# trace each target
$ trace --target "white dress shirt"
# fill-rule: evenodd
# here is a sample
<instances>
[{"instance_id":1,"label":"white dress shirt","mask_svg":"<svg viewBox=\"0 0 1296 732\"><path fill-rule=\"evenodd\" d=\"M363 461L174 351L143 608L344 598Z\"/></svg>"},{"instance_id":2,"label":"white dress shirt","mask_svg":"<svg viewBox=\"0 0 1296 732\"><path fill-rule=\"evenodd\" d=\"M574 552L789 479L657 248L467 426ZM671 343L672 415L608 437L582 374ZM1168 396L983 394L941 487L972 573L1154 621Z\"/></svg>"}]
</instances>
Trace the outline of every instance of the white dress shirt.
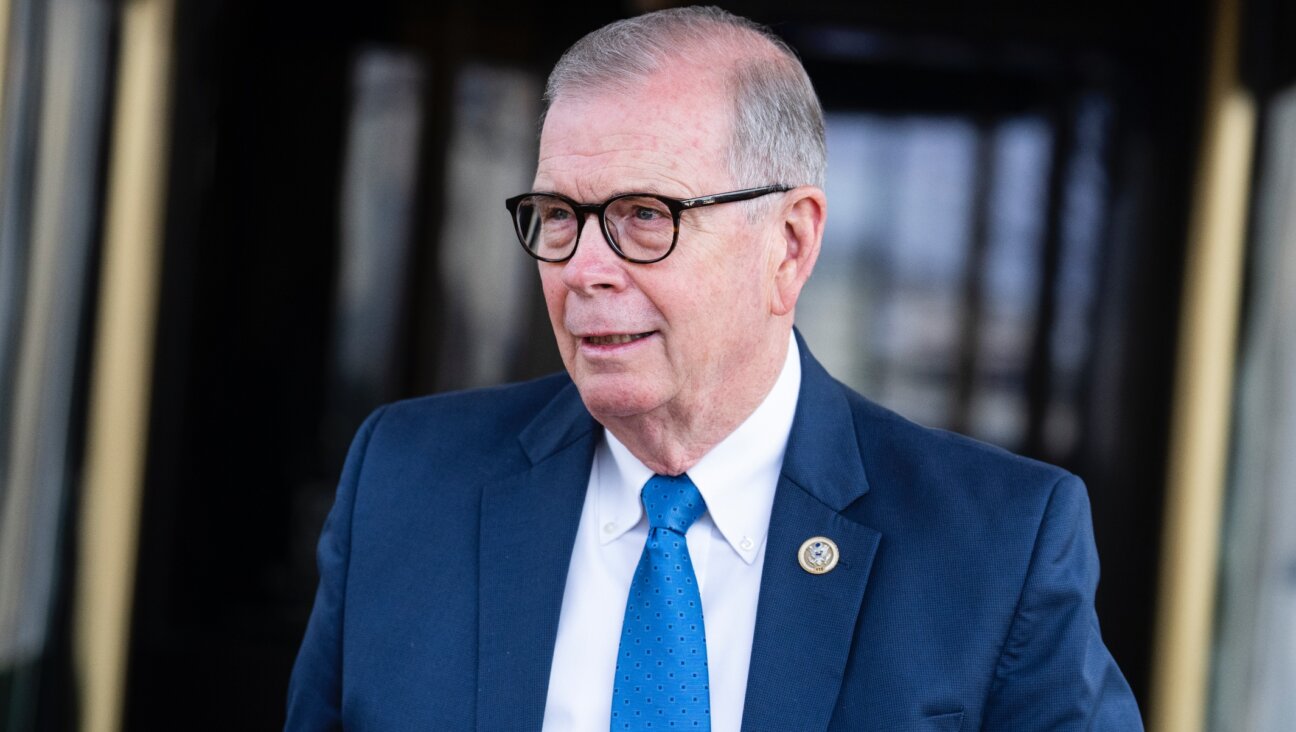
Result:
<instances>
[{"instance_id":1,"label":"white dress shirt","mask_svg":"<svg viewBox=\"0 0 1296 732\"><path fill-rule=\"evenodd\" d=\"M801 378L798 348L793 337L783 368L773 388L750 417L687 472L706 502L707 512L687 530L687 543L701 593L707 646L712 731L737 731L741 724L767 534L775 491L797 402ZM641 489L653 473L607 430L596 450L565 587L545 709L544 728L547 732L608 731L616 661L627 595L649 531L640 497Z\"/></svg>"}]
</instances>

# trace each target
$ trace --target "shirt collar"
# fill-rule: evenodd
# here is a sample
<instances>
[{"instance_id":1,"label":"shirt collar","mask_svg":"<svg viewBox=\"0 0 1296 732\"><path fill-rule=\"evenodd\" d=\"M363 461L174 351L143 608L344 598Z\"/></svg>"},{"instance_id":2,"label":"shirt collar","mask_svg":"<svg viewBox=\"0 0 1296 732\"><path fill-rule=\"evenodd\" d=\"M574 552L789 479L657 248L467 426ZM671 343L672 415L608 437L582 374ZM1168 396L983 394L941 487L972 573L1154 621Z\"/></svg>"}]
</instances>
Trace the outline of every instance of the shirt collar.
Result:
<instances>
[{"instance_id":1,"label":"shirt collar","mask_svg":"<svg viewBox=\"0 0 1296 732\"><path fill-rule=\"evenodd\" d=\"M709 514L726 541L749 565L759 556L768 531L773 501L799 394L801 375L799 348L792 336L783 367L773 387L758 407L742 424L704 456L688 473L706 502ZM653 472L641 462L609 431L604 430L604 437L596 453L594 467L597 476L599 537L603 545L615 540L639 523L643 514L639 493Z\"/></svg>"}]
</instances>

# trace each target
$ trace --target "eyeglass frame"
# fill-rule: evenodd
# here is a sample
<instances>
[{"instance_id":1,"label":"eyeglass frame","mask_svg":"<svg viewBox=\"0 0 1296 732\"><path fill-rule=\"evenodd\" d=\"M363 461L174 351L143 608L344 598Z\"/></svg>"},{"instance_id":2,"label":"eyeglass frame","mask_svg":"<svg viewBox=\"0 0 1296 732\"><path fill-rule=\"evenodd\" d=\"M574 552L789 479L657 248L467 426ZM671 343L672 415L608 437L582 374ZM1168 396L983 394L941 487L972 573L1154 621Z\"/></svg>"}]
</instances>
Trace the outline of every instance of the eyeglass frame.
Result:
<instances>
[{"instance_id":1,"label":"eyeglass frame","mask_svg":"<svg viewBox=\"0 0 1296 732\"><path fill-rule=\"evenodd\" d=\"M680 227L680 216L683 211L719 204L749 200L775 193L783 193L796 188L785 184L769 185L685 199L680 199L658 194L632 192L619 194L599 203L583 204L561 194L549 192L527 192L506 199L505 204L510 213L519 243L528 254L539 261L550 263L561 263L570 260L576 252L586 219L591 215L596 215L605 241L618 256L627 261L638 264L650 264L662 261L672 253L678 242ZM664 204L672 214L673 232L671 245L660 257L645 259L634 258L625 253L615 241L609 230L605 215L609 206L618 200L635 197L642 198L651 198ZM517 214L517 208L524 199L533 196L547 196L555 198L567 204L576 215L577 227L570 252L560 258L548 258L540 256L527 245Z\"/></svg>"}]
</instances>

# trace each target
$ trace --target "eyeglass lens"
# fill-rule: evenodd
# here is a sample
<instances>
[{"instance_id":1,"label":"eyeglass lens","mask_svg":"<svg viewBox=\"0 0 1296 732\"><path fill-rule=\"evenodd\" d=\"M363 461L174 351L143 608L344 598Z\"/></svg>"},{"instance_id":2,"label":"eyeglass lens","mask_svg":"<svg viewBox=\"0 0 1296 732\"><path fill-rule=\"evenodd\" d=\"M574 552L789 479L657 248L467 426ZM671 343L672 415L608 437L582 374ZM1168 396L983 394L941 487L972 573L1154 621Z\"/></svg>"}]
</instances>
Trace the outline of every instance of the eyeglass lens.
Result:
<instances>
[{"instance_id":1,"label":"eyeglass lens","mask_svg":"<svg viewBox=\"0 0 1296 732\"><path fill-rule=\"evenodd\" d=\"M625 196L611 200L603 212L603 226L608 237L624 256L638 260L655 260L665 256L674 244L675 224L671 210L662 201L646 196ZM520 237L529 250L542 259L559 260L566 258L576 246L579 229L578 215L567 202L553 196L538 194L525 197L516 207L516 225Z\"/></svg>"}]
</instances>

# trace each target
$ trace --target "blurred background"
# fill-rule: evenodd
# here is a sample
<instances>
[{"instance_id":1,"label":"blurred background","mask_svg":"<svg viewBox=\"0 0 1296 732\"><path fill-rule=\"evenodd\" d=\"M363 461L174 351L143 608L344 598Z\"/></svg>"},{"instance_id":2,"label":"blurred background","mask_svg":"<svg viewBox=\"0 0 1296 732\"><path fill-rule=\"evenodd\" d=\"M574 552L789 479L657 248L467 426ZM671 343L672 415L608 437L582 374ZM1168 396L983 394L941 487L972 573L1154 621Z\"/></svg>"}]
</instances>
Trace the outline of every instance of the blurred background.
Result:
<instances>
[{"instance_id":1,"label":"blurred background","mask_svg":"<svg viewBox=\"0 0 1296 732\"><path fill-rule=\"evenodd\" d=\"M280 728L287 679L317 582L312 554L351 433L376 404L408 396L526 378L560 368L530 259L517 247L502 200L530 186L544 76L565 47L599 25L667 2L123 0L0 0L0 730L255 730ZM953 429L1074 470L1089 486L1103 571L1097 602L1104 636L1138 696L1149 726L1158 731L1289 730L1296 715L1296 50L1296 6L1284 0L1022 2L923 0L719 3L771 26L800 52L827 109L830 214L823 256L797 314L801 329L828 369L870 397L925 424Z\"/></svg>"}]
</instances>

